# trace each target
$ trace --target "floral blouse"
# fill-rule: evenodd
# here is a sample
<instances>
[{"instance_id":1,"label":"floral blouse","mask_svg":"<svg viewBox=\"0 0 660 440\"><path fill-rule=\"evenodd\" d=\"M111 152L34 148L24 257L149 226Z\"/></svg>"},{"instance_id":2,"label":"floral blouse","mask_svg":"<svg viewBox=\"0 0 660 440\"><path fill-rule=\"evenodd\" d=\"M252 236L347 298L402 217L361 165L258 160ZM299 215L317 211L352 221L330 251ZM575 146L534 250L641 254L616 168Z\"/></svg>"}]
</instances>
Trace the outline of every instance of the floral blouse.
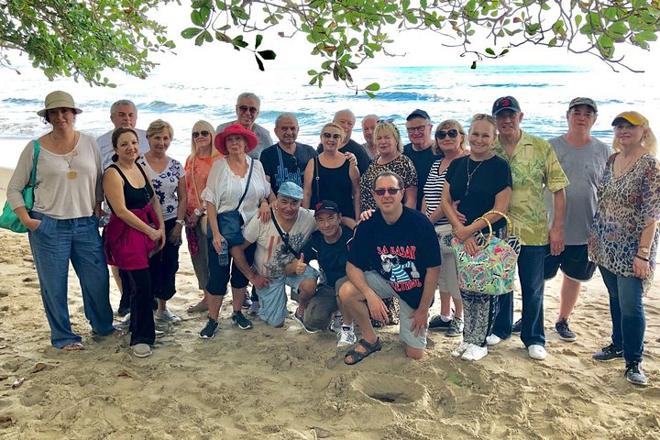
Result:
<instances>
[{"instance_id":1,"label":"floral blouse","mask_svg":"<svg viewBox=\"0 0 660 440\"><path fill-rule=\"evenodd\" d=\"M150 179L155 192L159 199L164 220L166 221L177 217L178 203L178 188L179 180L185 176L184 168L180 162L172 158L168 158L168 163L163 172L157 173L149 164L143 155L139 157L138 162L144 169L147 175Z\"/></svg>"},{"instance_id":2,"label":"floral blouse","mask_svg":"<svg viewBox=\"0 0 660 440\"><path fill-rule=\"evenodd\" d=\"M660 163L648 153L643 156L625 173L616 179L613 175L613 165L617 152L608 161L598 192L598 204L589 239L589 255L591 260L617 275L629 277L633 277L633 260L637 252L642 231L648 222L660 220ZM653 280L660 229L656 229L650 251L650 275L643 283L644 291L648 290Z\"/></svg>"},{"instance_id":3,"label":"floral blouse","mask_svg":"<svg viewBox=\"0 0 660 440\"><path fill-rule=\"evenodd\" d=\"M399 175L404 180L405 190L409 187L418 185L418 177L414 166L412 162L407 156L400 154L397 158L385 164L381 165L377 164L377 159L370 163L367 169L360 179L361 199L361 211L377 208L372 192L374 180L378 177L379 174L385 171L390 171Z\"/></svg>"}]
</instances>

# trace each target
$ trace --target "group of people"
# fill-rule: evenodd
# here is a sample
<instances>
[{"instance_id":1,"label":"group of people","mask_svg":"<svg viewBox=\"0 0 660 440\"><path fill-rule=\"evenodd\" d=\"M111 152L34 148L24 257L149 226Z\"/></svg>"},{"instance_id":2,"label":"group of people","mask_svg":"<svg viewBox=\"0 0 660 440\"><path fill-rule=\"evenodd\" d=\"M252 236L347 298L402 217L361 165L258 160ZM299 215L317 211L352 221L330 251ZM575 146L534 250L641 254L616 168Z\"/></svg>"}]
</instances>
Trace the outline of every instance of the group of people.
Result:
<instances>
[{"instance_id":1,"label":"group of people","mask_svg":"<svg viewBox=\"0 0 660 440\"><path fill-rule=\"evenodd\" d=\"M638 112L626 111L613 118L614 138L612 148L590 135L599 112L595 101L581 96L571 101L566 112L568 132L547 141L522 130L523 113L519 102L509 95L495 100L490 114L474 114L468 128L452 118L433 125L427 111L416 109L407 116L405 126L410 141L406 146L394 121L371 114L362 118L363 145L351 138L356 119L351 110L341 110L321 129L318 147L297 143L298 122L294 113L280 113L275 122L275 144L266 129L256 123L261 101L253 93L241 93L236 104L236 119L215 128L204 120L192 125L190 155L184 165L166 154L174 134L171 125L159 118L144 131L136 129L137 107L129 100L116 101L109 112L115 128L96 140L74 129L78 109L70 95L57 90L46 97L44 109L37 112L53 130L25 146L8 187L7 198L19 219L27 228L53 345L64 350L83 350L82 339L71 330L67 305L67 273L70 260L80 280L85 313L94 333L102 336L114 332L109 290L109 263L122 296L117 312L128 322L134 356L149 357L156 335L154 319L175 323L182 319L166 306L176 291L179 247L184 229L202 298L187 311L208 314L199 337L210 340L215 335L227 285L231 284L232 323L245 330L254 326L246 315L255 315L270 326L281 327L288 316L286 286L297 306L292 316L309 334L329 329L337 333L339 347L350 347L343 361L352 366L383 347L374 326L397 324L407 357L422 358L428 330L444 330L448 336L464 338L450 353L465 360L482 360L490 348L518 332L532 360L546 358L544 326L544 281L563 271L559 314L554 328L564 342L577 340L569 324L582 282L589 280L598 266L609 294L612 328L611 343L593 355L594 360L625 359L625 378L641 386L648 382L641 367L645 322L643 297L653 279L660 217L660 169L656 157L656 140L647 119ZM462 289L453 242L458 242L470 256L477 256L488 237L504 237L512 232L521 244L517 267L523 303L521 318L514 323L513 292L490 294ZM28 213L21 194L29 181L37 146L35 205ZM438 289L441 314L428 317Z\"/></svg>"}]
</instances>

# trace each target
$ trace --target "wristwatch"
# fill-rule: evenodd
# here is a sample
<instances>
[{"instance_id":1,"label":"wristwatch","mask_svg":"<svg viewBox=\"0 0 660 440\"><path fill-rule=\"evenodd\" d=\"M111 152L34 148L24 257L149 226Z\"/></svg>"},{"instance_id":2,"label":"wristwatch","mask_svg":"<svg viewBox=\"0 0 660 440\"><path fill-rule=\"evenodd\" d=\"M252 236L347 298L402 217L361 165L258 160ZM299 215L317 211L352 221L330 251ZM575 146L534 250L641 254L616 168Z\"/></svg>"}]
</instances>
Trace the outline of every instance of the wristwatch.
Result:
<instances>
[{"instance_id":1,"label":"wristwatch","mask_svg":"<svg viewBox=\"0 0 660 440\"><path fill-rule=\"evenodd\" d=\"M185 220L181 219L177 219L175 222L180 225L184 226L185 224Z\"/></svg>"}]
</instances>

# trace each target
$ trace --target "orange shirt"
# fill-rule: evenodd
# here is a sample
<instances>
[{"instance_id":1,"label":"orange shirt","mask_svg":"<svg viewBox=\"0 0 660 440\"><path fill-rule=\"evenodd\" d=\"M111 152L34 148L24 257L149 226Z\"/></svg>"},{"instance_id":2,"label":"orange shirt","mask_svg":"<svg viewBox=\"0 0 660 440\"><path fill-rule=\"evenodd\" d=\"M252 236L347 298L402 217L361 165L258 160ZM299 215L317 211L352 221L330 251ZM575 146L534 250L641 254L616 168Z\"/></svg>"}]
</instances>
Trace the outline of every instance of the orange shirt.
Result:
<instances>
[{"instance_id":1,"label":"orange shirt","mask_svg":"<svg viewBox=\"0 0 660 440\"><path fill-rule=\"evenodd\" d=\"M201 198L201 195L206 186L209 173L213 163L215 160L224 157L221 155L214 156L202 157L188 157L184 168L186 176L187 196L187 213L190 214L197 208L203 207L204 203Z\"/></svg>"}]
</instances>

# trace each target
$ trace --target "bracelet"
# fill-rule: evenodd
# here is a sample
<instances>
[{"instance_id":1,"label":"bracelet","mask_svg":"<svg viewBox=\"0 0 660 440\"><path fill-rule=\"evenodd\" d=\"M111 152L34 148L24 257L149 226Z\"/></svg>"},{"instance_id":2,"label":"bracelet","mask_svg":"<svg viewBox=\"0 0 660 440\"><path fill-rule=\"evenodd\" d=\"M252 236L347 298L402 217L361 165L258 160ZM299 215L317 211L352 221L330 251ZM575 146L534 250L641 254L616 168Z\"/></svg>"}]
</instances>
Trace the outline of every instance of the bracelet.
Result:
<instances>
[{"instance_id":1,"label":"bracelet","mask_svg":"<svg viewBox=\"0 0 660 440\"><path fill-rule=\"evenodd\" d=\"M185 220L181 219L178 219L174 222L176 223L183 226L185 225Z\"/></svg>"},{"instance_id":2,"label":"bracelet","mask_svg":"<svg viewBox=\"0 0 660 440\"><path fill-rule=\"evenodd\" d=\"M649 259L641 256L639 255L635 255L635 258L637 258L643 261L648 262L649 262Z\"/></svg>"}]
</instances>

